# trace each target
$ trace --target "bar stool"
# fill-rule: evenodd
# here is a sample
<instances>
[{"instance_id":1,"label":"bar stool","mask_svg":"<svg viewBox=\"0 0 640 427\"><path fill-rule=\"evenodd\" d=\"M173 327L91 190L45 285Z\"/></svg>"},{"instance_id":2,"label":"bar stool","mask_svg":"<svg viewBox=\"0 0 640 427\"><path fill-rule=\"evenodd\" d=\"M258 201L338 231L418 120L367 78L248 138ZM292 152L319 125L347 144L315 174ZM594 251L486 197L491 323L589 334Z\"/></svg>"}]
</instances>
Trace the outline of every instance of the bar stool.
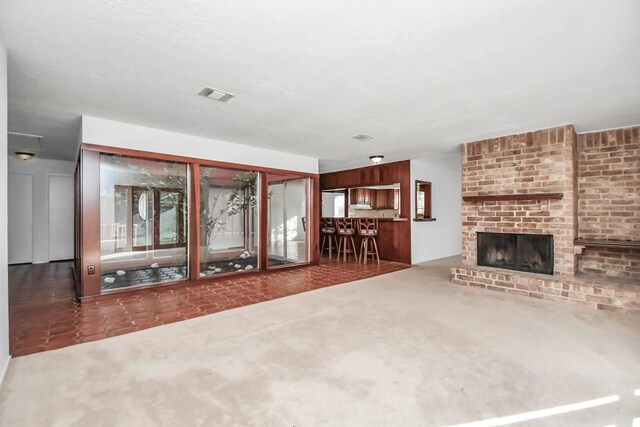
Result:
<instances>
[{"instance_id":1,"label":"bar stool","mask_svg":"<svg viewBox=\"0 0 640 427\"><path fill-rule=\"evenodd\" d=\"M376 238L378 234L378 218L358 218L358 232L362 238L360 250L360 255L365 265L370 254L372 262L375 256L377 263L380 264L379 254L377 246Z\"/></svg>"},{"instance_id":2,"label":"bar stool","mask_svg":"<svg viewBox=\"0 0 640 427\"><path fill-rule=\"evenodd\" d=\"M338 218L336 221L338 240L338 258L340 257L340 253L342 250L344 262L347 260L347 255L353 253L353 254L357 262L359 259L353 237L356 232L355 226L356 220L353 218Z\"/></svg>"},{"instance_id":3,"label":"bar stool","mask_svg":"<svg viewBox=\"0 0 640 427\"><path fill-rule=\"evenodd\" d=\"M328 217L324 217L320 221L322 238L320 250L321 254L324 253L325 243L328 241L329 258L332 258L332 254L334 243L337 249L338 243L336 235L336 227L333 218Z\"/></svg>"}]
</instances>

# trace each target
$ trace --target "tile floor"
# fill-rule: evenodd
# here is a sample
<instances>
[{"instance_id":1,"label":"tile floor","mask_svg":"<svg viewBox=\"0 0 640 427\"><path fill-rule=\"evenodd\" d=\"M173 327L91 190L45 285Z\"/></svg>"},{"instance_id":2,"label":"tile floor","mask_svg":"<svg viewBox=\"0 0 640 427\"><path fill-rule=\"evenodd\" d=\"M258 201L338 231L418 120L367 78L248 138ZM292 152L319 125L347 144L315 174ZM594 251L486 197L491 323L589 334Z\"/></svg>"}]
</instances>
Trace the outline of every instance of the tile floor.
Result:
<instances>
[{"instance_id":1,"label":"tile floor","mask_svg":"<svg viewBox=\"0 0 640 427\"><path fill-rule=\"evenodd\" d=\"M118 294L95 302L81 304L76 301L70 262L11 266L9 270L9 306L11 355L15 357L110 337L286 296L320 288L366 278L404 269L407 265L382 261L380 265L371 262L365 266L352 261L344 262L323 258L320 265L277 271L266 275L232 278L212 282L179 287L147 289Z\"/></svg>"}]
</instances>

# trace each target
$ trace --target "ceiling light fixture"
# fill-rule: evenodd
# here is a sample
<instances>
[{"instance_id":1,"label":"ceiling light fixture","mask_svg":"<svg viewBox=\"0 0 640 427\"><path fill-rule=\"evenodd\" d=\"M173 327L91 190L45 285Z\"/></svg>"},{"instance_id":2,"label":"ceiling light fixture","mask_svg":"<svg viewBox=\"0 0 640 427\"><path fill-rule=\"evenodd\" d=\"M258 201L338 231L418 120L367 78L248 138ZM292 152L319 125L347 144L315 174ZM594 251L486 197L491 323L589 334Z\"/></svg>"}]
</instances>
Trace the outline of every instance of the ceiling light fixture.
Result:
<instances>
[{"instance_id":1,"label":"ceiling light fixture","mask_svg":"<svg viewBox=\"0 0 640 427\"><path fill-rule=\"evenodd\" d=\"M352 138L357 140L364 141L369 140L375 138L372 136L367 134L361 133L363 134L360 134L352 136Z\"/></svg>"},{"instance_id":2,"label":"ceiling light fixture","mask_svg":"<svg viewBox=\"0 0 640 427\"><path fill-rule=\"evenodd\" d=\"M384 156L385 155L373 155L368 158L373 161L373 163L377 164L381 162L383 160Z\"/></svg>"},{"instance_id":3,"label":"ceiling light fixture","mask_svg":"<svg viewBox=\"0 0 640 427\"><path fill-rule=\"evenodd\" d=\"M200 96L207 97L207 98L222 102L226 102L230 99L236 95L221 90L210 87L205 87L197 94Z\"/></svg>"},{"instance_id":4,"label":"ceiling light fixture","mask_svg":"<svg viewBox=\"0 0 640 427\"><path fill-rule=\"evenodd\" d=\"M21 160L26 161L34 157L36 155L33 153L29 152L17 151L19 152L15 152L15 153Z\"/></svg>"}]
</instances>

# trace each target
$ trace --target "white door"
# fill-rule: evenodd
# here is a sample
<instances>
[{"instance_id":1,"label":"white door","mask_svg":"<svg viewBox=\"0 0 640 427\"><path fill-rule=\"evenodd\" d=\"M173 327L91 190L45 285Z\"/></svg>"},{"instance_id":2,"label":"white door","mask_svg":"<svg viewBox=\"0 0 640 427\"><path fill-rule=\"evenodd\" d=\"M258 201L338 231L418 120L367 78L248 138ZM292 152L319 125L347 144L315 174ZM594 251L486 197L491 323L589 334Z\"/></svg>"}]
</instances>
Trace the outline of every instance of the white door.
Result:
<instances>
[{"instance_id":1,"label":"white door","mask_svg":"<svg viewBox=\"0 0 640 427\"><path fill-rule=\"evenodd\" d=\"M32 195L33 191L32 186L32 175L11 173L8 176L8 264L32 263Z\"/></svg>"},{"instance_id":2,"label":"white door","mask_svg":"<svg viewBox=\"0 0 640 427\"><path fill-rule=\"evenodd\" d=\"M72 176L49 176L49 261L62 260L74 259L74 180Z\"/></svg>"}]
</instances>

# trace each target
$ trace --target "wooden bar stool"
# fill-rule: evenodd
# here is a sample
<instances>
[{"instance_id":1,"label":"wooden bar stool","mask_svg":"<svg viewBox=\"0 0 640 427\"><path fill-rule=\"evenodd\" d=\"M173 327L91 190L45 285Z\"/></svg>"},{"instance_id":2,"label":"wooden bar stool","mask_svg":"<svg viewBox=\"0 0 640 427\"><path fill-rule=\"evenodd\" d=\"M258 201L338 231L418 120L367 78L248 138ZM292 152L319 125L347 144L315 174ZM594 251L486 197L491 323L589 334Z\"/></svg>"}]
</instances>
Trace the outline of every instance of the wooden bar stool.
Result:
<instances>
[{"instance_id":1,"label":"wooden bar stool","mask_svg":"<svg viewBox=\"0 0 640 427\"><path fill-rule=\"evenodd\" d=\"M353 254L356 260L359 261L358 255L353 237L356 233L356 220L353 218L336 218L336 224L338 239L338 259L340 256L340 252L342 251L344 261L346 261L348 254Z\"/></svg>"},{"instance_id":2,"label":"wooden bar stool","mask_svg":"<svg viewBox=\"0 0 640 427\"><path fill-rule=\"evenodd\" d=\"M378 234L378 218L358 218L358 232L362 238L360 250L360 255L365 265L370 254L372 262L375 256L378 264L380 264L379 254L377 246L376 238Z\"/></svg>"},{"instance_id":3,"label":"wooden bar stool","mask_svg":"<svg viewBox=\"0 0 640 427\"><path fill-rule=\"evenodd\" d=\"M338 247L338 243L336 233L336 228L334 219L327 217L323 217L320 222L321 226L321 230L322 238L320 252L324 254L325 244L328 240L328 246L329 258L332 258L333 246Z\"/></svg>"}]
</instances>

